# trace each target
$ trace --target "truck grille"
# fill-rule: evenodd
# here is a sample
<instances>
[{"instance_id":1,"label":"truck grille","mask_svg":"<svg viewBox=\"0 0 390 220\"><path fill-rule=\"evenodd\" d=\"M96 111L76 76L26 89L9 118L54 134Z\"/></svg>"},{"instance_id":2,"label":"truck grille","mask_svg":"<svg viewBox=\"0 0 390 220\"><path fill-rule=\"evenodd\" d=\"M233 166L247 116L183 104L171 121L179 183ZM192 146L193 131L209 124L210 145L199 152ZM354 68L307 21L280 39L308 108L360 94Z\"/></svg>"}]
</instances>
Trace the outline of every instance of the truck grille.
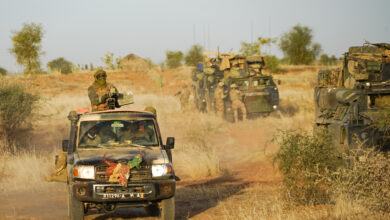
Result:
<instances>
[{"instance_id":1,"label":"truck grille","mask_svg":"<svg viewBox=\"0 0 390 220\"><path fill-rule=\"evenodd\" d=\"M148 180L152 179L152 175L151 171L150 166L140 166L142 167L138 169L136 168L131 169L130 172L129 182L134 182ZM108 182L109 178L105 171L110 166L106 165L98 165L100 166L96 166L95 171L96 171L95 178L98 182Z\"/></svg>"}]
</instances>

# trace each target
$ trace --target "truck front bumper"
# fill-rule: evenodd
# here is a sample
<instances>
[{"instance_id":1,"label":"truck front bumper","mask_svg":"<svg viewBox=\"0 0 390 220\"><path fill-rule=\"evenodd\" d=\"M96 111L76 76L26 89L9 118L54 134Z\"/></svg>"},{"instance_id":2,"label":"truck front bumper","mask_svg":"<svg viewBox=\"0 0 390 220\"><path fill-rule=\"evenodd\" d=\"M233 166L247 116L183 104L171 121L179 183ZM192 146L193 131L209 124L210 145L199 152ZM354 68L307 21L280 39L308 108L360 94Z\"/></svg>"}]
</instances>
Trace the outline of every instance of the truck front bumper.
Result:
<instances>
[{"instance_id":1,"label":"truck front bumper","mask_svg":"<svg viewBox=\"0 0 390 220\"><path fill-rule=\"evenodd\" d=\"M153 182L149 182L129 183L127 187L124 187L118 184L89 183L81 182L76 182L71 185L72 194L77 200L85 202L103 203L106 202L125 202L148 201L156 201L166 199L172 197L174 194L176 185L175 180L170 179L168 180L161 180Z\"/></svg>"}]
</instances>

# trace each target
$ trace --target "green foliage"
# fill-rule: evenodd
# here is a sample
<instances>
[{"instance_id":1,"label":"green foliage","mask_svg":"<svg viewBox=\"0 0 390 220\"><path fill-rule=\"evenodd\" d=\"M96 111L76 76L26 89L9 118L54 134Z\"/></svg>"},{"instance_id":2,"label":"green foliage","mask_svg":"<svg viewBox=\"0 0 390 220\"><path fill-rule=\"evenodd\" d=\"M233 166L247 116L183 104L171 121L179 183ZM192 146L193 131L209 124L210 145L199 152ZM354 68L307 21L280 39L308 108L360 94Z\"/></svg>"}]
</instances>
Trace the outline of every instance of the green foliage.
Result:
<instances>
[{"instance_id":1,"label":"green foliage","mask_svg":"<svg viewBox=\"0 0 390 220\"><path fill-rule=\"evenodd\" d=\"M55 59L51 61L47 64L49 71L58 71L64 74L72 73L73 65L71 62L66 60L62 57Z\"/></svg>"},{"instance_id":2,"label":"green foliage","mask_svg":"<svg viewBox=\"0 0 390 220\"><path fill-rule=\"evenodd\" d=\"M322 54L320 57L320 62L324 65L330 66L335 65L336 65L338 61L337 59L334 55L330 56L329 56L326 54Z\"/></svg>"},{"instance_id":3,"label":"green foliage","mask_svg":"<svg viewBox=\"0 0 390 220\"><path fill-rule=\"evenodd\" d=\"M0 83L0 100L2 100L0 103L0 137L3 142L4 146L0 146L5 150L12 152L15 152L16 149L10 146L21 146L25 145L26 137L28 137L29 132L32 128L31 122L34 111L36 108L39 100L38 96L30 93L21 85L15 82L7 80L2 80Z\"/></svg>"},{"instance_id":4,"label":"green foliage","mask_svg":"<svg viewBox=\"0 0 390 220\"><path fill-rule=\"evenodd\" d=\"M7 75L7 70L1 67L0 68L0 76L4 76Z\"/></svg>"},{"instance_id":5,"label":"green foliage","mask_svg":"<svg viewBox=\"0 0 390 220\"><path fill-rule=\"evenodd\" d=\"M289 63L294 65L301 64L309 64L314 61L321 51L321 46L316 43L312 43L312 37L313 39L312 30L306 26L296 25L288 32L283 34L280 40L279 47L283 52Z\"/></svg>"},{"instance_id":6,"label":"green foliage","mask_svg":"<svg viewBox=\"0 0 390 220\"><path fill-rule=\"evenodd\" d=\"M341 157L337 149L332 143L331 137L326 130L320 129L316 129L312 136L307 133L300 130L296 131L281 131L274 140L280 147L274 159L282 175L283 185L286 191L286 200L294 204L322 204L330 201L332 195L331 184L328 179L329 173L336 170L342 164Z\"/></svg>"},{"instance_id":7,"label":"green foliage","mask_svg":"<svg viewBox=\"0 0 390 220\"><path fill-rule=\"evenodd\" d=\"M193 45L189 51L187 53L184 58L185 62L186 65L191 66L195 66L203 61L203 48L199 45Z\"/></svg>"},{"instance_id":8,"label":"green foliage","mask_svg":"<svg viewBox=\"0 0 390 220\"><path fill-rule=\"evenodd\" d=\"M16 57L17 63L25 67L24 72L25 75L41 73L40 60L40 55L42 54L41 49L41 42L43 34L42 26L38 24L32 23L25 23L20 31L14 31L11 38L14 46L10 49L10 53Z\"/></svg>"},{"instance_id":9,"label":"green foliage","mask_svg":"<svg viewBox=\"0 0 390 220\"><path fill-rule=\"evenodd\" d=\"M258 37L257 41L252 43L241 42L241 47L240 52L246 56L254 55L257 54L261 54L261 50L262 46L266 45L270 46L271 44L276 42L276 39Z\"/></svg>"},{"instance_id":10,"label":"green foliage","mask_svg":"<svg viewBox=\"0 0 390 220\"><path fill-rule=\"evenodd\" d=\"M265 58L265 68L269 70L270 72L275 73L279 73L281 71L280 66L280 61L276 56L272 55L266 55Z\"/></svg>"},{"instance_id":11,"label":"green foliage","mask_svg":"<svg viewBox=\"0 0 390 220\"><path fill-rule=\"evenodd\" d=\"M114 54L111 52L107 52L104 57L101 58L101 59L105 64L107 69L113 70L115 69L114 60Z\"/></svg>"},{"instance_id":12,"label":"green foliage","mask_svg":"<svg viewBox=\"0 0 390 220\"><path fill-rule=\"evenodd\" d=\"M169 69L176 68L182 65L182 61L184 57L183 53L180 51L167 51L166 54L166 64Z\"/></svg>"},{"instance_id":13,"label":"green foliage","mask_svg":"<svg viewBox=\"0 0 390 220\"><path fill-rule=\"evenodd\" d=\"M95 70L94 69L93 63L90 63L89 66L89 70L91 71Z\"/></svg>"}]
</instances>

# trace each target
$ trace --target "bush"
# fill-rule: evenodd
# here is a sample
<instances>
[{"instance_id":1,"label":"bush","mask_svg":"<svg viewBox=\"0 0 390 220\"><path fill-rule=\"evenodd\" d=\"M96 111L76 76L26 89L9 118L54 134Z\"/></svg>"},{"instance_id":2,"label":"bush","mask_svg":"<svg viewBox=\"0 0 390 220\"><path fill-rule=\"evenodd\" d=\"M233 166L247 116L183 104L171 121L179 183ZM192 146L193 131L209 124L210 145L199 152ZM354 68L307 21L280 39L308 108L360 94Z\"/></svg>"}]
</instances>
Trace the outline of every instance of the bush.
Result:
<instances>
[{"instance_id":1,"label":"bush","mask_svg":"<svg viewBox=\"0 0 390 220\"><path fill-rule=\"evenodd\" d=\"M296 131L280 131L280 135L273 140L281 146L273 160L277 163L278 168L282 175L283 186L286 191L286 198L288 202L295 204L321 204L329 202L332 196L331 183L328 178L331 172L335 171L341 166L342 162L341 157L337 149L332 143L331 137L326 130L320 129L316 129L312 136L307 133L300 130Z\"/></svg>"},{"instance_id":2,"label":"bush","mask_svg":"<svg viewBox=\"0 0 390 220\"><path fill-rule=\"evenodd\" d=\"M195 66L203 61L203 48L199 45L193 45L186 55L184 59L185 60L185 64L189 66Z\"/></svg>"},{"instance_id":3,"label":"bush","mask_svg":"<svg viewBox=\"0 0 390 220\"><path fill-rule=\"evenodd\" d=\"M182 52L180 51L167 51L166 54L166 64L168 68L173 69L171 68L176 68L182 65L182 61L184 56Z\"/></svg>"},{"instance_id":4,"label":"bush","mask_svg":"<svg viewBox=\"0 0 390 220\"><path fill-rule=\"evenodd\" d=\"M334 55L330 56L330 57L326 54L322 54L320 57L320 62L324 65L330 66L332 65L336 65L338 60L337 59Z\"/></svg>"},{"instance_id":5,"label":"bush","mask_svg":"<svg viewBox=\"0 0 390 220\"><path fill-rule=\"evenodd\" d=\"M338 191L338 194L348 198L352 201L356 201L370 210L390 213L390 161L388 156L383 152L376 150L373 148L363 148L361 144L357 149L352 149L346 154L344 156L345 161L348 161L343 168L338 170L338 172L333 173L333 188Z\"/></svg>"},{"instance_id":6,"label":"bush","mask_svg":"<svg viewBox=\"0 0 390 220\"><path fill-rule=\"evenodd\" d=\"M27 135L32 128L31 121L35 109L36 109L39 98L38 96L30 93L21 85L15 82L7 80L2 80L0 83L0 100L2 100L0 103L0 137L3 142L4 146L0 146L5 150L15 152L16 149L10 146L24 147Z\"/></svg>"},{"instance_id":7,"label":"bush","mask_svg":"<svg viewBox=\"0 0 390 220\"><path fill-rule=\"evenodd\" d=\"M73 65L72 63L66 60L62 57L55 59L51 61L47 64L49 71L58 71L64 74L72 73Z\"/></svg>"},{"instance_id":8,"label":"bush","mask_svg":"<svg viewBox=\"0 0 390 220\"><path fill-rule=\"evenodd\" d=\"M276 56L272 55L266 55L265 58L265 68L269 70L270 72L275 73L279 73L281 71L280 66L280 61Z\"/></svg>"},{"instance_id":9,"label":"bush","mask_svg":"<svg viewBox=\"0 0 390 220\"><path fill-rule=\"evenodd\" d=\"M0 76L4 76L7 75L7 70L1 67L0 68Z\"/></svg>"}]
</instances>

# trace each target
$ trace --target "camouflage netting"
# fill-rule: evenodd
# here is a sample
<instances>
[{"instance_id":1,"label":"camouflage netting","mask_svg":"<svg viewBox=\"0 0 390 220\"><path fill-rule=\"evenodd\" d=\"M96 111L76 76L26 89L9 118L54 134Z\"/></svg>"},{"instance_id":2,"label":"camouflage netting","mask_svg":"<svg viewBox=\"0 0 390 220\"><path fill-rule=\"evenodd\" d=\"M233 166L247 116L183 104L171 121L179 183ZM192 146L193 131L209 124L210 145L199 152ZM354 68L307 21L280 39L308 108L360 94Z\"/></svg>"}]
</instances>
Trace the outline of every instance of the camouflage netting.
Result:
<instances>
[{"instance_id":1,"label":"camouflage netting","mask_svg":"<svg viewBox=\"0 0 390 220\"><path fill-rule=\"evenodd\" d=\"M120 65L122 68L124 70L136 72L147 72L149 69L148 63L142 58L137 56L134 54L129 54L120 61Z\"/></svg>"}]
</instances>

